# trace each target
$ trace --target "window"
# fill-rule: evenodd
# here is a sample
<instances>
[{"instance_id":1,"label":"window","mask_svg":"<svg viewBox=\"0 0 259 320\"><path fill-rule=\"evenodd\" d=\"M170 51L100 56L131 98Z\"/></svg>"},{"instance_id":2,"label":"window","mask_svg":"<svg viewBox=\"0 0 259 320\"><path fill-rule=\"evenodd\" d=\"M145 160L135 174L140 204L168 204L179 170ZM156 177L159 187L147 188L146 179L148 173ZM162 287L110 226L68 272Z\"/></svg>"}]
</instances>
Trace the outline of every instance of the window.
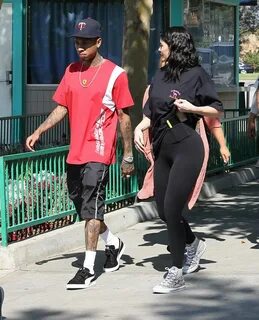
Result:
<instances>
[{"instance_id":1,"label":"window","mask_svg":"<svg viewBox=\"0 0 259 320\"><path fill-rule=\"evenodd\" d=\"M117 64L121 66L122 56L123 30L124 24L124 0L28 0L28 15L27 64L28 68L27 77L27 84L55 84L59 83L68 64L78 59L74 46L73 39L68 37L73 31L76 21L87 17L91 17L101 22L104 40L101 49L101 54L113 61ZM165 3L170 2L167 0L154 0L153 15L151 21L151 27L149 47L150 50L149 63L150 76L157 67L157 61L155 53L159 45L159 36L162 29L165 17Z\"/></svg>"},{"instance_id":2,"label":"window","mask_svg":"<svg viewBox=\"0 0 259 320\"><path fill-rule=\"evenodd\" d=\"M153 14L151 18L150 25L150 29L149 52L149 59L148 78L150 82L154 74L157 69L159 64L159 60L160 56L158 51L160 39L160 35L169 25L170 0L153 0Z\"/></svg>"},{"instance_id":3,"label":"window","mask_svg":"<svg viewBox=\"0 0 259 320\"><path fill-rule=\"evenodd\" d=\"M188 30L193 36L202 67L203 67L212 78L215 83L219 85L229 85L234 84L235 66L235 7L233 6L220 4L206 0L185 0L185 6L184 13L185 25Z\"/></svg>"},{"instance_id":4,"label":"window","mask_svg":"<svg viewBox=\"0 0 259 320\"><path fill-rule=\"evenodd\" d=\"M74 46L73 39L69 38L69 34L73 32L76 21L89 17L97 19L102 25L104 41L100 52L106 57L118 64L121 62L122 47L118 43L122 43L124 18L123 11L123 0L91 0L87 1L73 0L28 0L28 67L27 82L31 84L54 84L59 83L67 65L73 61L78 59Z\"/></svg>"}]
</instances>

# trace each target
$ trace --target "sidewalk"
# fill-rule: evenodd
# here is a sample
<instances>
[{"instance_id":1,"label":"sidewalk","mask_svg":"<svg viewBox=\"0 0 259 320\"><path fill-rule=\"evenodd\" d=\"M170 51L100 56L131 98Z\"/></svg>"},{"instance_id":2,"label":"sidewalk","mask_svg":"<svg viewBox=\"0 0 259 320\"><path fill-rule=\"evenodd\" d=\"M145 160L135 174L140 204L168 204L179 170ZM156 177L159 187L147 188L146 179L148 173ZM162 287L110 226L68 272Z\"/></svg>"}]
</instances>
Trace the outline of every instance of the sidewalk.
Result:
<instances>
[{"instance_id":1,"label":"sidewalk","mask_svg":"<svg viewBox=\"0 0 259 320\"><path fill-rule=\"evenodd\" d=\"M13 270L35 262L48 257L81 247L84 242L84 235L83 231L84 221L73 225L44 234L39 235L33 238L14 243L6 248L0 247L0 276L9 272L9 270ZM140 202L128 207L123 208L110 213L105 216L105 220L114 233L123 231L139 222L150 220L158 216L157 215L155 204L151 202ZM209 198L224 190L259 178L259 169L252 165L234 171L213 176L206 179L203 185L199 199L202 200Z\"/></svg>"},{"instance_id":2,"label":"sidewalk","mask_svg":"<svg viewBox=\"0 0 259 320\"><path fill-rule=\"evenodd\" d=\"M258 300L259 290L259 248L259 203L258 180L235 186L232 178L232 185L225 184L228 188L210 198L199 201L189 219L198 236L206 240L208 247L201 262L201 270L185 277L187 288L180 292L167 295L152 295L152 287L161 280L165 267L170 265L170 257L166 249L166 229L159 219L144 221L153 217L154 212L138 208L139 212L131 211L132 216L131 227L122 227L118 234L126 244L127 248L122 258L122 265L119 271L106 274L101 271L104 260L103 243L99 243L97 255L97 268L98 278L95 286L85 290L75 291L65 291L65 284L74 274L83 261L84 255L83 243L76 249L44 259L15 271L0 275L0 284L5 290L5 299L3 307L3 314L7 319L18 320L44 319L49 320L87 319L96 320L108 319L117 320L153 320L157 319L190 320L258 320L259 308ZM253 169L249 168L246 175L237 175L246 180ZM125 224L130 220L124 217ZM136 220L145 222L135 224ZM213 194L213 188L207 188ZM117 229L115 222L112 227ZM217 188L215 183L214 192Z\"/></svg>"}]
</instances>

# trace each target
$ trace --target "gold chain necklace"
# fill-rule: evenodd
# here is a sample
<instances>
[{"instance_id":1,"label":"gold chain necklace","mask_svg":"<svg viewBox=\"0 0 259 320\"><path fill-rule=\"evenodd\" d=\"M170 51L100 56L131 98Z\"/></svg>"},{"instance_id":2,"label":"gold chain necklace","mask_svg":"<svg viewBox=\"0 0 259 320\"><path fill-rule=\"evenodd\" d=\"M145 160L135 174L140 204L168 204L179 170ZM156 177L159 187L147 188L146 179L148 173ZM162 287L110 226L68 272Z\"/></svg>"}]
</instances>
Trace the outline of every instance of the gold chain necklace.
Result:
<instances>
[{"instance_id":1,"label":"gold chain necklace","mask_svg":"<svg viewBox=\"0 0 259 320\"><path fill-rule=\"evenodd\" d=\"M82 87L85 88L89 87L93 83L97 76L101 68L103 62L103 58L101 58L101 61L98 68L92 78L90 82L88 83L87 79L82 79L82 74L83 64L82 62L81 67L79 73L79 82Z\"/></svg>"}]
</instances>

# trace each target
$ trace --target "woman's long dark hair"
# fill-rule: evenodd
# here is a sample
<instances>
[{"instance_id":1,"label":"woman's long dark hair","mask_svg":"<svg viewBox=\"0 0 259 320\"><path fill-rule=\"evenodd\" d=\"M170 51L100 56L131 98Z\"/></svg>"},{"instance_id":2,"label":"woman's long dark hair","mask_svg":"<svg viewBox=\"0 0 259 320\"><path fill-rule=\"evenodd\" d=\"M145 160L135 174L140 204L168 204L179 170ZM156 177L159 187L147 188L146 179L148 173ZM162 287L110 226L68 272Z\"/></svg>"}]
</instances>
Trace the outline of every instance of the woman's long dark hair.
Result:
<instances>
[{"instance_id":1,"label":"woman's long dark hair","mask_svg":"<svg viewBox=\"0 0 259 320\"><path fill-rule=\"evenodd\" d=\"M161 40L165 42L169 47L170 54L167 60L166 70L165 75L165 79L166 81L179 79L182 72L195 66L199 65L198 55L197 55L193 39L190 33L183 27L169 27L166 31L161 34Z\"/></svg>"}]
</instances>

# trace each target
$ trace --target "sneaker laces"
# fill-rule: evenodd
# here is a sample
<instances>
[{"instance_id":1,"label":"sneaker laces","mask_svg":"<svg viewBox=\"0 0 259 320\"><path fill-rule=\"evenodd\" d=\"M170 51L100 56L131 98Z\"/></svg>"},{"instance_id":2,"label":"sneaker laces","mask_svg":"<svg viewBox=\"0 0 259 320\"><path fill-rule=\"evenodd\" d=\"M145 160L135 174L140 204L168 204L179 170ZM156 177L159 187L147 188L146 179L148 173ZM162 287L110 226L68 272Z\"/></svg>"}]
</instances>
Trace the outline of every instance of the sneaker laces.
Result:
<instances>
[{"instance_id":1,"label":"sneaker laces","mask_svg":"<svg viewBox=\"0 0 259 320\"><path fill-rule=\"evenodd\" d=\"M116 259L117 255L116 250L114 246L106 246L105 253L106 257L107 255L107 260L108 260L113 263L117 261Z\"/></svg>"},{"instance_id":2,"label":"sneaker laces","mask_svg":"<svg viewBox=\"0 0 259 320\"><path fill-rule=\"evenodd\" d=\"M80 280L82 279L85 280L85 276L91 273L89 271L87 268L80 268L77 272L74 278Z\"/></svg>"},{"instance_id":3,"label":"sneaker laces","mask_svg":"<svg viewBox=\"0 0 259 320\"><path fill-rule=\"evenodd\" d=\"M187 265L191 265L194 260L194 257L195 259L197 249L194 246L190 245L192 246L188 246L187 249L186 260L185 264Z\"/></svg>"},{"instance_id":4,"label":"sneaker laces","mask_svg":"<svg viewBox=\"0 0 259 320\"><path fill-rule=\"evenodd\" d=\"M165 277L161 283L161 285L165 286L170 287L172 284L177 283L178 280L177 275L177 270L175 269L170 268L166 267L165 269L167 273L166 273Z\"/></svg>"}]
</instances>

